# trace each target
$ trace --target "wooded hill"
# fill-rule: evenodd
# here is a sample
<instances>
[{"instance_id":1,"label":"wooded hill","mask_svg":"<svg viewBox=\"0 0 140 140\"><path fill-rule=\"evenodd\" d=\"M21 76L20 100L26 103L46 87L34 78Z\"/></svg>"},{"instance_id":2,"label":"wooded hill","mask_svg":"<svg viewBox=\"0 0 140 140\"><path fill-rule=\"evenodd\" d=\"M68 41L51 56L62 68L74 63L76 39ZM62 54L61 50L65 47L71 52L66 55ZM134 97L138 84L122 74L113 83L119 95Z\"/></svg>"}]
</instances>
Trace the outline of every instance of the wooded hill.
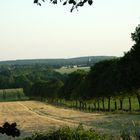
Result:
<instances>
[{"instance_id":1,"label":"wooded hill","mask_svg":"<svg viewBox=\"0 0 140 140\"><path fill-rule=\"evenodd\" d=\"M82 66L89 66L93 65L98 62L104 60L108 60L116 57L114 56L88 56L86 57L79 57L75 58L63 59L29 59L17 60L1 61L0 60L0 65L30 65L39 64L43 64L56 67L67 66L71 66L75 65Z\"/></svg>"}]
</instances>

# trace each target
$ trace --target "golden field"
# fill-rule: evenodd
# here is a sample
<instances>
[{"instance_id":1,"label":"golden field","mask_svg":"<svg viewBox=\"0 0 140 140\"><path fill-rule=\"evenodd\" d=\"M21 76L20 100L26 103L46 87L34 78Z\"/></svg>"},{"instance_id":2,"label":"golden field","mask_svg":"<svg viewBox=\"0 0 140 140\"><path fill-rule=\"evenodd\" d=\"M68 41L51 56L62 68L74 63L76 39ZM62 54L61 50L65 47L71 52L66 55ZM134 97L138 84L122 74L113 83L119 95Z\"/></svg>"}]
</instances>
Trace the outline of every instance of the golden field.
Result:
<instances>
[{"instance_id":1,"label":"golden field","mask_svg":"<svg viewBox=\"0 0 140 140\"><path fill-rule=\"evenodd\" d=\"M135 124L138 127L140 127L140 114L130 114L126 113L122 114L102 113L90 113L82 112L75 110L62 108L54 106L37 101L18 101L16 102L0 102L0 125L1 127L4 122L16 122L18 125L18 127L21 131L21 138L25 136L31 135L33 133L39 131L47 131L52 129L56 129L61 126L68 125L72 127L74 127L81 123L86 127L95 129L95 130L106 133L109 133L113 135L119 134L121 130L130 127L134 127ZM4 135L0 134L0 140L6 140L11 139Z\"/></svg>"}]
</instances>

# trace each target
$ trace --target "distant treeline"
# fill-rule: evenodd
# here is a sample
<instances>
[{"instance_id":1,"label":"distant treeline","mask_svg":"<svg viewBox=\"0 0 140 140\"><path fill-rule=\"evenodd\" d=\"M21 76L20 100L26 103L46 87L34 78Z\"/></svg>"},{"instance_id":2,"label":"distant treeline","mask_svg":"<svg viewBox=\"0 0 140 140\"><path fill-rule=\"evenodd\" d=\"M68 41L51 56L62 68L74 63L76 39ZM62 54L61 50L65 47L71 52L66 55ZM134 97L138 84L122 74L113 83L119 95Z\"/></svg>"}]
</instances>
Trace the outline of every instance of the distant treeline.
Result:
<instances>
[{"instance_id":1,"label":"distant treeline","mask_svg":"<svg viewBox=\"0 0 140 140\"><path fill-rule=\"evenodd\" d=\"M15 88L17 89L13 88L15 89L0 89L0 101L3 101L1 102L6 101L11 101L24 100L28 99L24 94L23 89L21 88Z\"/></svg>"},{"instance_id":2,"label":"distant treeline","mask_svg":"<svg viewBox=\"0 0 140 140\"><path fill-rule=\"evenodd\" d=\"M82 66L89 66L93 65L98 62L104 60L115 58L114 56L89 56L87 57L81 57L66 59L35 59L19 60L4 61L0 61L0 65L26 65L24 66L29 65L46 65L50 66L54 68L59 68L63 66L75 66L73 65Z\"/></svg>"},{"instance_id":3,"label":"distant treeline","mask_svg":"<svg viewBox=\"0 0 140 140\"><path fill-rule=\"evenodd\" d=\"M54 71L54 70L46 65L13 65L2 65L0 68L0 89L4 89L19 88L24 88L24 92L25 92L31 88L33 84L39 81L47 81L57 79L64 81L64 80L66 76Z\"/></svg>"}]
</instances>

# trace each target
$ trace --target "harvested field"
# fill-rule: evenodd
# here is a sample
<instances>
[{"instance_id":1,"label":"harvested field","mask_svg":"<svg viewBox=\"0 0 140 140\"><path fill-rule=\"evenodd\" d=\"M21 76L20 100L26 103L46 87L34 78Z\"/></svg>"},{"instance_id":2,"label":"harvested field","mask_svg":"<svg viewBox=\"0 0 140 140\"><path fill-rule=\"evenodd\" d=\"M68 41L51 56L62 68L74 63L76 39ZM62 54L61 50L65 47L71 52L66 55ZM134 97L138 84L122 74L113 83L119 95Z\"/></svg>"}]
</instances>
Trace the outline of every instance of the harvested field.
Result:
<instances>
[{"instance_id":1,"label":"harvested field","mask_svg":"<svg viewBox=\"0 0 140 140\"><path fill-rule=\"evenodd\" d=\"M17 122L18 126L22 133L22 137L24 136L31 135L31 133L38 131L47 131L51 129L55 129L61 126L68 125L72 127L77 126L80 122L81 124L82 122L85 127L90 127L99 131L101 131L105 133L109 133L114 135L119 133L122 129L130 127L134 127L133 126L132 120L134 122L136 126L140 128L140 115L138 114L115 114L95 113L87 113L74 110L70 109L66 109L57 107L40 102L36 101L18 101L16 102L1 102L0 105L0 125L7 121L10 122ZM0 133L0 140L8 140L7 136L2 136Z\"/></svg>"}]
</instances>

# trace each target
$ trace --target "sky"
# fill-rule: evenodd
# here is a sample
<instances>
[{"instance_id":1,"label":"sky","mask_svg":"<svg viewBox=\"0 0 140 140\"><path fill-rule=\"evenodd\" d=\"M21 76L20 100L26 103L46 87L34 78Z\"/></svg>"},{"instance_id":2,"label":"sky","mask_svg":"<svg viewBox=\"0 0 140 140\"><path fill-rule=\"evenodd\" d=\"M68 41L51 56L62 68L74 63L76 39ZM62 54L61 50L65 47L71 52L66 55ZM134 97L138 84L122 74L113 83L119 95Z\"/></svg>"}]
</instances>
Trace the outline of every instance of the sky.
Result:
<instances>
[{"instance_id":1,"label":"sky","mask_svg":"<svg viewBox=\"0 0 140 140\"><path fill-rule=\"evenodd\" d=\"M81 8L81 7L76 10L72 13L70 11L71 6L63 6L61 2L57 5L52 5L49 1L45 3L42 3L42 6L38 6L33 4L33 0L1 0L0 9L0 61L6 60L25 59L60 58L69 58L83 56L107 55L112 56L121 56L130 49L133 44L131 37L131 33L135 31L135 27L140 23L140 0L94 0L93 6L88 6L88 4Z\"/></svg>"}]
</instances>

